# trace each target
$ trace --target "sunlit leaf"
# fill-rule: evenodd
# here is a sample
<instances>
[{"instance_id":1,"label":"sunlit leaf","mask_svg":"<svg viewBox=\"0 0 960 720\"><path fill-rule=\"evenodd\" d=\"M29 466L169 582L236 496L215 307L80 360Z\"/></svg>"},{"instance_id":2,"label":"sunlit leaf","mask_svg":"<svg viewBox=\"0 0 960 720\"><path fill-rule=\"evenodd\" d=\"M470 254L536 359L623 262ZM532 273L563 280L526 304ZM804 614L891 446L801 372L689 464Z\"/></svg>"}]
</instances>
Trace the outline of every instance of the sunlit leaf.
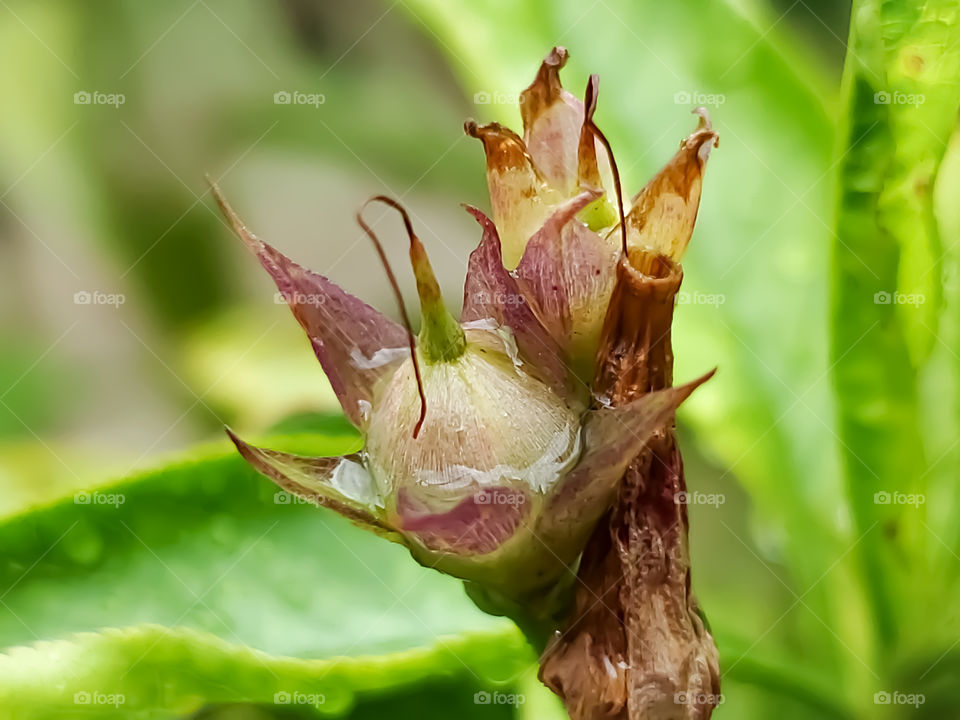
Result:
<instances>
[{"instance_id":1,"label":"sunlit leaf","mask_svg":"<svg viewBox=\"0 0 960 720\"><path fill-rule=\"evenodd\" d=\"M438 636L474 631L501 630L510 623L486 616L471 604L457 581L415 564L404 549L370 536L323 509L298 503L250 470L225 442L167 465L6 519L0 525L0 585L4 590L0 612L0 646L15 645L103 627L148 623L196 628L266 652L305 658L400 651L433 643ZM319 436L268 440L271 446L309 454L337 454L357 449L355 435L326 438Z\"/></svg>"},{"instance_id":2,"label":"sunlit leaf","mask_svg":"<svg viewBox=\"0 0 960 720\"><path fill-rule=\"evenodd\" d=\"M269 655L209 634L184 628L141 625L70 636L66 639L13 648L0 655L0 705L8 716L24 720L53 718L180 717L210 704L244 702L264 704L278 710L316 710L318 717L376 717L377 708L393 717L450 718L512 718L515 704L487 704L475 702L483 694L517 695L515 678L532 659L520 632L509 627L496 631L441 638L419 649L376 657L305 659Z\"/></svg>"}]
</instances>

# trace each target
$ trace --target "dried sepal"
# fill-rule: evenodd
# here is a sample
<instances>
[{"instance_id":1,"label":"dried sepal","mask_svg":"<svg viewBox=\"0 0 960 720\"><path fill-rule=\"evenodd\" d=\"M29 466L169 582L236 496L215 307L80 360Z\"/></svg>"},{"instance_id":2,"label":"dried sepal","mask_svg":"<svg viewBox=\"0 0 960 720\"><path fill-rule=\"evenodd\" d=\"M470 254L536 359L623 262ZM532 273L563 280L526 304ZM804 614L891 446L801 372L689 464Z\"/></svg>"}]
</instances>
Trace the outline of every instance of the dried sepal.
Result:
<instances>
[{"instance_id":1,"label":"dried sepal","mask_svg":"<svg viewBox=\"0 0 960 720\"><path fill-rule=\"evenodd\" d=\"M694 228L700 201L703 171L711 150L718 142L718 135L713 129L706 110L698 107L694 112L699 116L698 128L683 141L680 149L661 171L634 197L626 221L628 247L665 256L676 262L680 260L688 244Z\"/></svg>"},{"instance_id":2,"label":"dried sepal","mask_svg":"<svg viewBox=\"0 0 960 720\"><path fill-rule=\"evenodd\" d=\"M620 480L615 504L608 516L596 526L582 553L572 610L562 631L556 634L541 657L540 679L561 697L572 720L592 720L602 711L606 717L628 720L706 720L718 701L720 681L716 647L690 591L690 560L687 536L688 518L682 495L686 492L683 465L672 424L666 424L649 438L642 450L629 462ZM627 407L672 386L671 325L674 301L682 276L679 265L663 255L634 248L617 263L616 281L600 343L594 390L612 407ZM692 698L690 702L678 703L676 697Z\"/></svg>"},{"instance_id":3,"label":"dried sepal","mask_svg":"<svg viewBox=\"0 0 960 720\"><path fill-rule=\"evenodd\" d=\"M589 78L585 94L583 121L578 142L577 152L578 164L577 168L578 185L581 190L592 189L603 189L605 193L580 213L580 218L590 229L607 235L609 229L615 228L619 223L618 206L613 203L618 202L622 192L619 183L619 176L615 173L610 159L604 152L605 148L598 136L598 130L593 118L597 105L599 86L599 76L593 73Z\"/></svg>"},{"instance_id":4,"label":"dried sepal","mask_svg":"<svg viewBox=\"0 0 960 720\"><path fill-rule=\"evenodd\" d=\"M482 141L486 155L488 186L493 217L500 234L504 265L509 269L515 268L522 255L528 239L551 213L554 204L562 200L563 196L550 187L534 163L522 140L517 134L496 122L481 126L471 120L464 125L467 134Z\"/></svg>"},{"instance_id":5,"label":"dried sepal","mask_svg":"<svg viewBox=\"0 0 960 720\"><path fill-rule=\"evenodd\" d=\"M577 147L578 169L578 181L581 188L603 188L603 183L598 162L597 141L592 130L593 117L597 106L599 78L594 74L589 77L585 98L584 113L579 134Z\"/></svg>"},{"instance_id":6,"label":"dried sepal","mask_svg":"<svg viewBox=\"0 0 960 720\"><path fill-rule=\"evenodd\" d=\"M559 75L569 56L564 47L555 47L543 61L533 83L520 95L520 110L523 122L525 147L536 166L550 185L565 195L571 194L577 187L578 150L577 145L583 119L583 103L562 87Z\"/></svg>"}]
</instances>

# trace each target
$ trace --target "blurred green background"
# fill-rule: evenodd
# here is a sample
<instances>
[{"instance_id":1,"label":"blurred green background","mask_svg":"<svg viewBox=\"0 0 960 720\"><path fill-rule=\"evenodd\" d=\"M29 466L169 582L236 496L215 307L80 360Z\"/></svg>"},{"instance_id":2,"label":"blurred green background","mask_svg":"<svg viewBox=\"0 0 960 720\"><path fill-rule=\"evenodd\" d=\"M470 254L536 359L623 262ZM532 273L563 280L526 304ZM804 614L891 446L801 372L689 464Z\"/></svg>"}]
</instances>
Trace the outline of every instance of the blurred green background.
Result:
<instances>
[{"instance_id":1,"label":"blurred green background","mask_svg":"<svg viewBox=\"0 0 960 720\"><path fill-rule=\"evenodd\" d=\"M883 286L869 246L852 249L834 230L845 144L842 80L850 3L821 0L443 2L439 0L96 2L1 0L0 8L0 384L0 648L59 639L60 645L13 651L0 662L0 717L78 717L118 712L146 717L288 716L316 703L321 714L349 717L558 717L556 704L531 676L532 658L510 625L473 610L455 581L416 568L406 555L317 510L276 502L272 490L237 461L221 434L224 424L295 450L334 454L357 446L307 342L265 275L218 216L204 178L215 178L251 229L297 260L393 315L391 293L353 214L368 196L389 193L409 207L451 304L456 305L478 228L459 203L488 207L481 146L462 134L464 118L521 124L510 99L531 81L541 58L556 43L570 50L564 85L579 95L592 71L601 75L598 123L612 139L627 190L636 192L694 126L691 108L706 103L722 140L707 170L700 217L685 264L684 290L719 299L680 305L674 322L678 380L719 365L719 374L680 413L690 490L722 495L722 503L691 507L694 585L720 646L725 697L718 718L958 717L958 529L955 379L959 343L949 322L954 273L956 153L947 153L938 251L917 261L924 278L937 277L904 382L917 387L906 431L928 433L911 476L923 478L926 502L908 519L859 517L849 455L860 451L842 424L845 380L834 373L862 339L842 323L844 262L866 266L884 292L914 285ZM906 535L922 562L876 586L870 551L895 553ZM371 212L409 299L415 296L396 219ZM914 488L868 458L878 491ZM476 704L474 692L523 692L523 705ZM923 705L885 704L875 693L925 693ZM71 679L48 701L45 687L67 669ZM283 92L312 96L312 103L277 103ZM872 375L869 355L853 377ZM313 691L323 703L297 701Z\"/></svg>"}]
</instances>

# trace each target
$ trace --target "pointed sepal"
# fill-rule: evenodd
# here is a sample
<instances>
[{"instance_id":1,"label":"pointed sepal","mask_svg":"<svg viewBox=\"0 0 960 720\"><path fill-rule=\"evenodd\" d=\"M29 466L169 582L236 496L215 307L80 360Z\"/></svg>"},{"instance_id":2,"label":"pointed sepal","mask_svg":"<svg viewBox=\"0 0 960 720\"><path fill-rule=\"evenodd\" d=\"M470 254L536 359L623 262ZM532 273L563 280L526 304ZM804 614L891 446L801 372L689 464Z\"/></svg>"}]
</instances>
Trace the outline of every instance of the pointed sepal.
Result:
<instances>
[{"instance_id":1,"label":"pointed sepal","mask_svg":"<svg viewBox=\"0 0 960 720\"><path fill-rule=\"evenodd\" d=\"M306 457L252 446L241 439L227 427L226 432L242 456L252 467L272 481L284 491L311 503L331 509L357 525L376 534L396 542L403 543L402 535L386 523L383 503L373 480L364 467L359 455L336 457Z\"/></svg>"},{"instance_id":2,"label":"pointed sepal","mask_svg":"<svg viewBox=\"0 0 960 720\"><path fill-rule=\"evenodd\" d=\"M673 422L675 411L694 390L713 376L714 370L689 383L648 393L622 406L601 408L589 411L584 421L584 454L553 495L542 517L541 537L547 542L556 542L557 546L582 547L594 523L611 505L614 500L618 482L629 464L641 451L651 436Z\"/></svg>"},{"instance_id":3,"label":"pointed sepal","mask_svg":"<svg viewBox=\"0 0 960 720\"><path fill-rule=\"evenodd\" d=\"M569 380L563 353L550 334L535 316L515 279L503 266L500 241L495 225L483 212L474 207L464 206L480 225L483 233L480 244L470 255L464 289L463 308L460 320L462 324L478 326L486 321L493 321L496 325L508 328L516 344L519 357L529 371L537 374L564 398L568 393Z\"/></svg>"},{"instance_id":4,"label":"pointed sepal","mask_svg":"<svg viewBox=\"0 0 960 720\"><path fill-rule=\"evenodd\" d=\"M407 334L403 327L324 277L300 266L250 232L227 202L215 184L212 189L221 209L236 233L256 256L273 279L280 293L305 331L345 413L354 425L361 429L365 427L379 381L393 372L410 354Z\"/></svg>"},{"instance_id":5,"label":"pointed sepal","mask_svg":"<svg viewBox=\"0 0 960 720\"><path fill-rule=\"evenodd\" d=\"M612 292L619 247L614 236L601 237L578 219L577 214L600 197L600 190L586 190L559 206L530 240L515 274L519 286L534 313L563 351L569 363L584 382L591 382L596 350L607 306Z\"/></svg>"},{"instance_id":6,"label":"pointed sepal","mask_svg":"<svg viewBox=\"0 0 960 720\"><path fill-rule=\"evenodd\" d=\"M718 144L718 135L713 129L705 108L697 108L694 112L700 117L697 129L683 141L680 149L670 161L633 199L632 206L626 218L627 247L667 257L676 262L680 261L692 234L700 202L703 172L711 149Z\"/></svg>"},{"instance_id":7,"label":"pointed sepal","mask_svg":"<svg viewBox=\"0 0 960 720\"><path fill-rule=\"evenodd\" d=\"M562 87L559 75L569 56L564 47L555 47L543 61L534 81L520 96L520 110L523 122L525 146L534 163L549 185L565 195L573 194L577 186L578 145L584 114L583 103Z\"/></svg>"},{"instance_id":8,"label":"pointed sepal","mask_svg":"<svg viewBox=\"0 0 960 720\"><path fill-rule=\"evenodd\" d=\"M423 245L416 235L411 235L409 255L416 280L418 294L420 299L422 320L419 338L419 347L425 362L434 362L451 361L461 356L465 348L465 338L463 330L444 304L440 287Z\"/></svg>"},{"instance_id":9,"label":"pointed sepal","mask_svg":"<svg viewBox=\"0 0 960 720\"><path fill-rule=\"evenodd\" d=\"M550 214L552 206L563 199L562 195L550 187L535 165L522 140L517 134L497 123L479 125L471 121L464 126L467 134L480 140L483 144L487 162L487 179L493 218L500 233L504 265L509 269L514 269L519 261L528 240Z\"/></svg>"}]
</instances>

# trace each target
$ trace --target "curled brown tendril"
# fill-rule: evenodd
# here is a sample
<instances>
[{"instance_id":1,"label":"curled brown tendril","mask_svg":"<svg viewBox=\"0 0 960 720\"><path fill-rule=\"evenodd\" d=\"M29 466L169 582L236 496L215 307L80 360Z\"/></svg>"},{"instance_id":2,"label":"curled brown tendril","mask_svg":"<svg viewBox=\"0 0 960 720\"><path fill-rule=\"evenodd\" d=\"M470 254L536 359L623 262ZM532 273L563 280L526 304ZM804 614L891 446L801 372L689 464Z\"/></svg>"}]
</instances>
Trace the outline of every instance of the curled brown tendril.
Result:
<instances>
[{"instance_id":1,"label":"curled brown tendril","mask_svg":"<svg viewBox=\"0 0 960 720\"><path fill-rule=\"evenodd\" d=\"M381 195L377 195L367 200L356 214L357 222L372 241L385 270L388 280L395 296L404 326L407 332L416 382L421 405L420 415L413 432L413 439L417 438L425 419L426 413L426 399L417 355L415 338L399 285L386 256L382 245L370 226L363 220L362 214L368 205L374 202L380 202L398 211L402 216L405 228L412 246L416 238L409 215L405 209L394 199Z\"/></svg>"},{"instance_id":2,"label":"curled brown tendril","mask_svg":"<svg viewBox=\"0 0 960 720\"><path fill-rule=\"evenodd\" d=\"M617 200L622 240L622 252L625 258L627 255L627 236L624 207L619 171L615 160L611 145L606 137L593 121L593 115L596 108L599 84L599 75L591 74L588 80L584 103L585 108L584 119L584 125L604 147L607 153L614 181Z\"/></svg>"}]
</instances>

